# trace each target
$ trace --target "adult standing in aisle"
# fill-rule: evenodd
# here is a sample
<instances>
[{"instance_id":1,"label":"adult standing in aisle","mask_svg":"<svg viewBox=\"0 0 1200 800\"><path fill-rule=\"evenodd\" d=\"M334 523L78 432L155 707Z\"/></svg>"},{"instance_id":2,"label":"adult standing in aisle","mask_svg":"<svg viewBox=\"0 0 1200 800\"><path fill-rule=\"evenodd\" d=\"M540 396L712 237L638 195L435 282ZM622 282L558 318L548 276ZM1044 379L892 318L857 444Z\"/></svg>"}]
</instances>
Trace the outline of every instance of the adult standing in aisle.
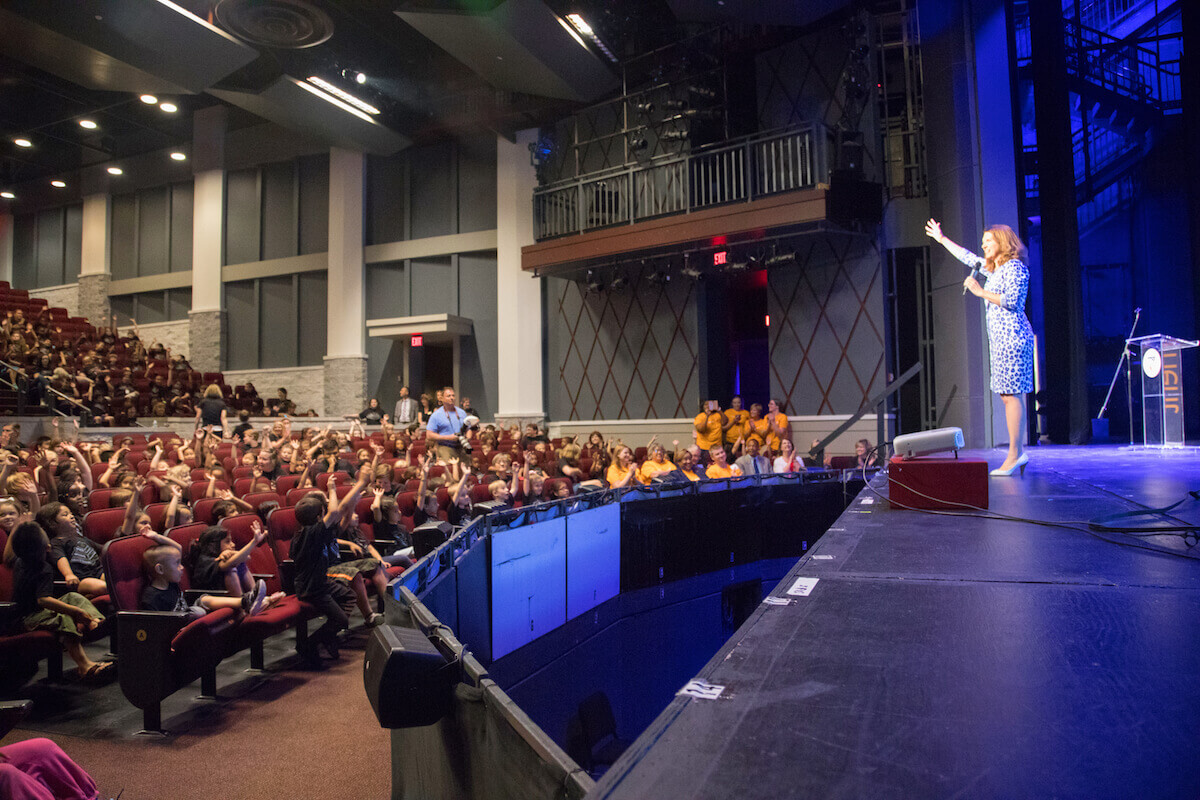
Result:
<instances>
[{"instance_id":1,"label":"adult standing in aisle","mask_svg":"<svg viewBox=\"0 0 1200 800\"><path fill-rule=\"evenodd\" d=\"M461 449L459 437L463 429L463 422L467 416L463 409L455 405L455 390L448 386L442 390L441 397L442 404L430 415L427 425L426 438L435 445L437 457L442 460L448 460L452 458L460 458Z\"/></svg>"},{"instance_id":2,"label":"adult standing in aisle","mask_svg":"<svg viewBox=\"0 0 1200 800\"><path fill-rule=\"evenodd\" d=\"M393 425L400 429L405 430L417 424L417 416L418 406L416 400L410 397L409 391L406 386L400 386L400 399L396 401L393 417Z\"/></svg>"}]
</instances>

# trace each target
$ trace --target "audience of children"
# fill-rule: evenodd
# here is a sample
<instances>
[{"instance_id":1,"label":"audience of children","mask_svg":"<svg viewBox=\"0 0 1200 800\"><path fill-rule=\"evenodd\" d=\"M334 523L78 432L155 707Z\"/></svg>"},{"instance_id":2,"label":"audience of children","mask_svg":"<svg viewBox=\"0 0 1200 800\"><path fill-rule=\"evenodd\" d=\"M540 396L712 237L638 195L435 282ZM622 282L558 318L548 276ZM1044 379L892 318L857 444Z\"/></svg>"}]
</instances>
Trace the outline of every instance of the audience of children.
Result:
<instances>
[{"instance_id":1,"label":"audience of children","mask_svg":"<svg viewBox=\"0 0 1200 800\"><path fill-rule=\"evenodd\" d=\"M735 477L746 472L803 472L806 464L796 452L783 414L773 400L765 417L757 404L724 412L706 401L689 448L675 441L672 453L652 438L639 462L630 446L594 431L583 445L576 438L552 440L537 426L499 428L490 424L465 433L472 446L461 456L439 461L417 430L396 430L385 418L369 435L356 418L349 432L307 427L293 434L291 418L257 429L243 412L236 427L202 425L191 440L153 435L145 445L128 437L114 443L67 441L78 437L78 423L53 425L52 435L23 445L18 425L0 428L0 481L10 494L0 499L0 530L6 534L5 561L14 570L13 593L25 629L53 630L85 681L110 678L114 664L90 660L82 645L105 621L91 599L107 593L99 546L81 533L93 490L108 489L107 506L127 509L117 536L141 535L155 542L145 555L146 582L141 601L144 608L203 614L228 607L241 616L254 614L282 599L249 573L250 556L266 539L265 527L256 520L250 541L238 548L220 522L226 516L257 511L242 495L282 489L281 478L292 475L295 488L327 487L297 500L294 511L300 529L291 542L298 596L320 608L325 620L300 653L309 662L338 657L338 633L350 625L348 611L356 606L367 624L379 623L382 597L387 590L388 568L412 565L411 528L435 519L459 526L472 518L472 487L481 484L499 509L564 498L588 489L623 488L663 481ZM213 499L212 526L185 552L165 531L192 521L191 501ZM186 568L193 587L213 591L189 607L178 586ZM161 503L153 518L140 506L144 488L151 486ZM870 443L861 440L855 448L861 464L871 465ZM354 507L365 492L371 501L367 518L360 521ZM340 471L356 476L351 486L337 486ZM64 582L68 591L55 597L54 580ZM416 507L407 519L400 498ZM712 445L698 455L700 440Z\"/></svg>"}]
</instances>

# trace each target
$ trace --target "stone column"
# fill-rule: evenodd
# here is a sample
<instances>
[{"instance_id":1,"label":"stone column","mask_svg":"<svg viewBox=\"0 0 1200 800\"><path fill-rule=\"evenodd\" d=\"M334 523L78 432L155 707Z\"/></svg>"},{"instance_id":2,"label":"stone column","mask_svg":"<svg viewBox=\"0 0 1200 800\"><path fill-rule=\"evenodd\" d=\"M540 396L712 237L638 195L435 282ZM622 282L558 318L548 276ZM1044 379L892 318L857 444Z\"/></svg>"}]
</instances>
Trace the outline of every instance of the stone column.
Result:
<instances>
[{"instance_id":1,"label":"stone column","mask_svg":"<svg viewBox=\"0 0 1200 800\"><path fill-rule=\"evenodd\" d=\"M518 132L515 143L499 136L497 142L497 273L498 397L497 421L544 419L541 281L521 269L521 247L534 243L533 230L532 194L536 184L536 173L530 162L529 144L536 140L536 130Z\"/></svg>"},{"instance_id":2,"label":"stone column","mask_svg":"<svg viewBox=\"0 0 1200 800\"><path fill-rule=\"evenodd\" d=\"M189 314L189 361L195 369L202 371L220 371L222 367L227 327L222 292L224 197L224 140L228 111L223 107L215 106L196 113L194 123L193 166L194 170L193 215L192 305Z\"/></svg>"},{"instance_id":3,"label":"stone column","mask_svg":"<svg viewBox=\"0 0 1200 800\"><path fill-rule=\"evenodd\" d=\"M108 291L111 274L109 255L109 224L110 196L106 194L92 194L84 197L82 213L82 236L81 265L78 283L78 313L95 325L104 325L111 313Z\"/></svg>"},{"instance_id":4,"label":"stone column","mask_svg":"<svg viewBox=\"0 0 1200 800\"><path fill-rule=\"evenodd\" d=\"M367 402L367 359L365 348L364 199L364 174L365 160L361 152L334 148L330 151L327 323L327 352L324 360L325 368L324 415L331 416L360 412Z\"/></svg>"}]
</instances>

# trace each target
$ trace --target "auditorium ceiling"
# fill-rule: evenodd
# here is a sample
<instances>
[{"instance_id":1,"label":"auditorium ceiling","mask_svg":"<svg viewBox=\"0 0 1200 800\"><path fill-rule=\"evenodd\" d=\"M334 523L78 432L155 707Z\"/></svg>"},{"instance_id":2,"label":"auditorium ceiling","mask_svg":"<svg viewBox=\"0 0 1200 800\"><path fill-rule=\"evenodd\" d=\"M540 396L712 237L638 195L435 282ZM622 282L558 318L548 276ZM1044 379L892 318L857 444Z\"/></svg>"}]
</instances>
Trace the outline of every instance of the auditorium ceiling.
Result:
<instances>
[{"instance_id":1,"label":"auditorium ceiling","mask_svg":"<svg viewBox=\"0 0 1200 800\"><path fill-rule=\"evenodd\" d=\"M195 112L218 104L228 108L227 124L231 131L271 122L328 143L386 155L413 144L486 129L502 135L548 123L620 89L623 63L666 46L702 26L726 23L759 35L763 29L802 28L848 4L839 0L324 0L5 0L0 13L0 190L36 189L43 197L51 180L68 182L82 170L157 151L188 153ZM564 21L577 13L593 35Z\"/></svg>"}]
</instances>

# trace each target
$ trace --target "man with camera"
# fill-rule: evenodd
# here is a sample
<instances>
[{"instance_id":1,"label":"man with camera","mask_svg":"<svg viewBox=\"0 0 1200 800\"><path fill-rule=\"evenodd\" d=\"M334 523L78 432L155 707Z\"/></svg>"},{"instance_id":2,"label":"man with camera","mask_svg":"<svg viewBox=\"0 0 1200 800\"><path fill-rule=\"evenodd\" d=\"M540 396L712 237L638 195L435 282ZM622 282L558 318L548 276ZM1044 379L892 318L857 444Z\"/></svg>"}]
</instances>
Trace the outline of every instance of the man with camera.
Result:
<instances>
[{"instance_id":1,"label":"man with camera","mask_svg":"<svg viewBox=\"0 0 1200 800\"><path fill-rule=\"evenodd\" d=\"M478 420L469 416L463 409L455 405L455 390L447 385L441 392L442 405L431 414L427 426L426 436L428 441L434 445L437 458L443 462L452 458L461 459L464 453L465 432L472 424L476 424Z\"/></svg>"}]
</instances>

